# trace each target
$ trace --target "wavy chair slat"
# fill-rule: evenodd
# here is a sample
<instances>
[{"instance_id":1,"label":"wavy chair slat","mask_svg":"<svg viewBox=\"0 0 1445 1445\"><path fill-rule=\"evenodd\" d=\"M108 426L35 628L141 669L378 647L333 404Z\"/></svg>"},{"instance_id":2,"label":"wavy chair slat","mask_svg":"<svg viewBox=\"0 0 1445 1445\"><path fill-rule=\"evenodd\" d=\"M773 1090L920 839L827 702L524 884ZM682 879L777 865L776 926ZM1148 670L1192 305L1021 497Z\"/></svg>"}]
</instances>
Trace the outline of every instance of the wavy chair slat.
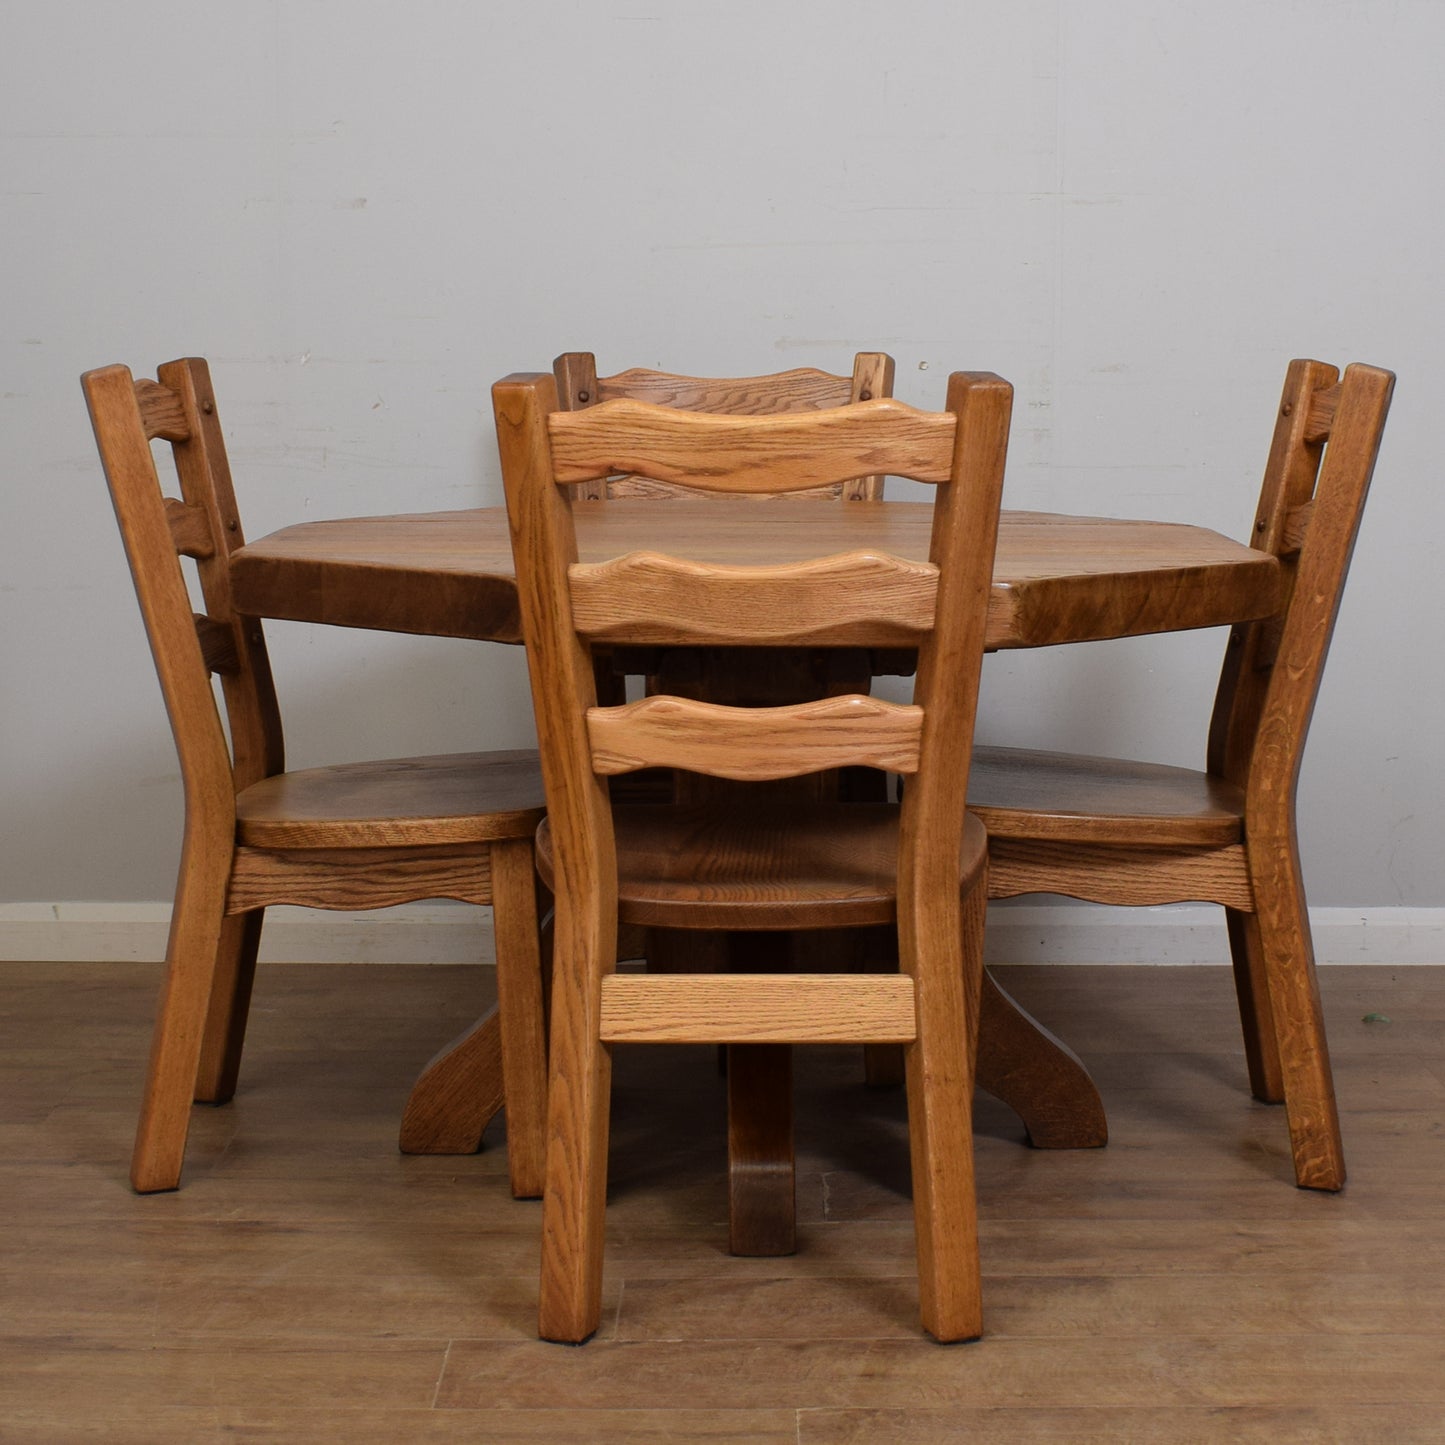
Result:
<instances>
[{"instance_id":1,"label":"wavy chair slat","mask_svg":"<svg viewBox=\"0 0 1445 1445\"><path fill-rule=\"evenodd\" d=\"M599 378L593 353L573 352L560 355L553 364L561 408L571 412L603 401L625 398L700 412L729 415L752 415L815 410L891 396L895 371L893 359L885 353L859 352L850 375L840 375L809 368L743 378L690 376L636 367ZM663 497L684 499L693 494L684 488L643 476L616 475L582 484L581 495L592 497ZM842 483L798 494L809 497L841 497L846 500L877 500L883 496L884 476L875 474L851 478Z\"/></svg>"},{"instance_id":2,"label":"wavy chair slat","mask_svg":"<svg viewBox=\"0 0 1445 1445\"><path fill-rule=\"evenodd\" d=\"M757 708L731 707L658 694L620 707L588 709L587 721L594 771L609 776L652 767L680 767L709 776L746 781L776 780L850 766L870 767L901 774L917 772L923 716L921 708L857 694L789 706Z\"/></svg>"},{"instance_id":3,"label":"wavy chair slat","mask_svg":"<svg viewBox=\"0 0 1445 1445\"><path fill-rule=\"evenodd\" d=\"M647 639L674 642L685 636L700 644L824 642L831 634L856 634L866 625L874 645L908 646L933 626L938 574L936 566L879 553L853 552L777 566L731 566L703 563L650 552L634 552L599 564L578 563L569 568L572 615L578 632L594 640L624 639L635 644Z\"/></svg>"},{"instance_id":4,"label":"wavy chair slat","mask_svg":"<svg viewBox=\"0 0 1445 1445\"><path fill-rule=\"evenodd\" d=\"M630 472L705 491L752 494L788 492L840 484L850 476L887 465L888 473L934 484L948 479L954 434L953 420L945 414L924 413L895 400L878 400L816 413L740 417L685 413L630 400L616 400L576 413L555 412L547 419L554 450L554 482L582 483L617 472Z\"/></svg>"}]
</instances>

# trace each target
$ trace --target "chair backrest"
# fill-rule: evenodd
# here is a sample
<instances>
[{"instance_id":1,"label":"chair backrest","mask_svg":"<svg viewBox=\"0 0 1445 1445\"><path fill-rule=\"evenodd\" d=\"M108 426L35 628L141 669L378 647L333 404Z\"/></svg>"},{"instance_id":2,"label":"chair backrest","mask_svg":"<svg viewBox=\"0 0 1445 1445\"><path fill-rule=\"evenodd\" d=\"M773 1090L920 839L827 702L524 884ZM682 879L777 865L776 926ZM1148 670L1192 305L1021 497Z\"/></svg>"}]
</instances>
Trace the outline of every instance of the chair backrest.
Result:
<instances>
[{"instance_id":1,"label":"chair backrest","mask_svg":"<svg viewBox=\"0 0 1445 1445\"><path fill-rule=\"evenodd\" d=\"M990 374L955 374L950 380L946 413L925 413L887 399L813 413L740 418L686 413L633 401L614 401L573 413L559 411L552 377L508 377L492 390L561 898L596 897L615 910L615 856L606 783L608 775L654 766L679 767L717 777L761 781L859 764L918 776L904 792L899 893L922 880L956 893L966 786L1012 397L1008 383ZM867 551L774 565L724 567L648 552L579 565L569 487L618 471L642 472L680 486L751 495L806 490L875 468L937 485L929 560L925 564ZM597 707L590 648L630 643L715 644L720 634L742 643L804 647L842 638L864 646L919 646L914 703L902 705L857 694L783 707L750 710L661 695L614 707Z\"/></svg>"},{"instance_id":2,"label":"chair backrest","mask_svg":"<svg viewBox=\"0 0 1445 1445\"><path fill-rule=\"evenodd\" d=\"M284 769L281 727L261 623L237 614L231 602L228 555L244 542L207 363L194 357L161 365L157 380L135 379L127 366L115 365L87 372L81 380L180 758L189 808L233 809L235 791ZM159 440L170 444L181 497L165 497L151 445ZM180 559L194 558L206 613L195 614ZM229 748L212 688L211 674L219 674L227 716Z\"/></svg>"},{"instance_id":3,"label":"chair backrest","mask_svg":"<svg viewBox=\"0 0 1445 1445\"><path fill-rule=\"evenodd\" d=\"M595 356L589 352L567 352L555 359L553 367L560 407L572 412L610 400L633 400L717 415L753 416L821 410L857 402L891 397L894 379L894 359L883 353L857 353L850 377L808 368L746 378L701 378L636 367L604 378L597 375ZM586 482L578 492L578 498L643 497L687 497L692 490L640 475L622 474ZM884 476L872 473L818 489L816 494L855 500L877 500L883 496Z\"/></svg>"},{"instance_id":4,"label":"chair backrest","mask_svg":"<svg viewBox=\"0 0 1445 1445\"><path fill-rule=\"evenodd\" d=\"M1270 811L1287 827L1302 752L1366 495L1369 487L1394 387L1394 373L1361 364L1348 365L1342 379L1336 367L1312 360L1295 360L1289 365L1255 519L1251 544L1279 557L1283 574L1282 608L1274 617L1235 626L1231 631L1209 733L1207 769L1244 787L1250 812Z\"/></svg>"}]
</instances>

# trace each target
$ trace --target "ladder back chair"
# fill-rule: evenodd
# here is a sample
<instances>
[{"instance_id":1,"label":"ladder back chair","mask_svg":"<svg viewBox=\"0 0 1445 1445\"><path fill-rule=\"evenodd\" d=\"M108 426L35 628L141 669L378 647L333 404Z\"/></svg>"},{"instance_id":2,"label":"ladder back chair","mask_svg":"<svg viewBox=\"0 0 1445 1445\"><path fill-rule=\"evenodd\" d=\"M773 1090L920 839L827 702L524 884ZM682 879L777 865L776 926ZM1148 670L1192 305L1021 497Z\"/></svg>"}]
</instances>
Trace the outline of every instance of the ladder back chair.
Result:
<instances>
[{"instance_id":1,"label":"ladder back chair","mask_svg":"<svg viewBox=\"0 0 1445 1445\"><path fill-rule=\"evenodd\" d=\"M990 832L990 894L996 898L1045 891L1118 906L1203 901L1224 905L1253 1095L1286 1106L1296 1182L1302 1187L1337 1191L1345 1181L1345 1167L1296 838L1295 795L1301 757L1340 597L1392 395L1393 373L1356 363L1343 372L1317 361L1295 360L1288 370L1253 528L1253 543L1281 561L1281 605L1276 615L1232 628L1209 730L1205 770L1029 750L979 747L974 754L968 801Z\"/></svg>"},{"instance_id":2,"label":"ladder back chair","mask_svg":"<svg viewBox=\"0 0 1445 1445\"><path fill-rule=\"evenodd\" d=\"M225 1103L235 1092L264 908L275 903L362 910L436 896L493 906L496 931L499 1011L511 1184L516 1195L540 1194L545 1100L545 1058L533 838L544 811L536 753L509 752L404 758L285 772L280 717L260 622L234 611L227 564L243 537L207 363L188 358L160 366L157 380L138 379L122 364L87 372L81 379L179 755L185 795L184 841L161 994L131 1172L132 1185L141 1193L173 1189L179 1185L192 1102ZM181 497L165 497L151 443L170 443ZM206 613L195 616L180 558L195 559ZM219 675L227 722L223 729L211 675Z\"/></svg>"},{"instance_id":3,"label":"ladder back chair","mask_svg":"<svg viewBox=\"0 0 1445 1445\"><path fill-rule=\"evenodd\" d=\"M790 652L742 647L665 650L636 648L598 649L594 655L599 702L622 704L627 675L644 676L649 690L707 700L783 704L870 690L874 674L912 672L912 654L896 651L833 648ZM716 415L750 416L809 412L892 396L896 363L886 352L858 352L848 376L807 368L747 377L702 377L637 367L599 378L593 352L565 352L553 361L560 409L573 412L610 400L631 400ZM772 1187L787 1203L769 1211L766 1228L758 1211L734 1210L735 1248L739 1253L791 1253L793 1176L790 1171L772 1179ZM613 777L611 791L615 802L675 801L717 794L718 780L653 772ZM789 1051L783 1047L732 1054L730 1080L737 1089L780 1092L792 1087ZM627 473L583 483L573 491L576 499L689 499L697 490ZM856 768L845 776L819 775L792 781L790 792L815 797L842 795L854 801L883 801L887 794L887 775ZM706 948L726 949L725 936L681 938L653 929L643 942L629 940L628 951L645 951L652 967L689 969ZM870 474L802 492L808 498L874 501L883 499L885 476ZM900 1084L903 1072L897 1048L869 1045L863 1050L868 1078L874 1084ZM892 945L861 938L851 940L861 967L888 966ZM762 1171L749 1170L750 1185L762 1187ZM751 500L773 500L773 494L752 495Z\"/></svg>"},{"instance_id":4,"label":"ladder back chair","mask_svg":"<svg viewBox=\"0 0 1445 1445\"><path fill-rule=\"evenodd\" d=\"M981 1327L971 1125L985 894L986 837L963 807L1012 394L999 377L959 374L950 379L947 413L930 414L884 399L802 416L720 417L618 400L574 414L559 411L552 377L507 378L492 391L550 818L538 833L538 862L556 897L547 1155L539 1326L543 1338L580 1343L597 1329L600 1306L612 1044L637 1042L800 1043L877 1041L905 1044L922 1321L940 1341L976 1337ZM928 564L867 552L733 568L647 552L579 566L569 487L620 472L747 494L803 490L859 474L870 466L938 485ZM756 645L795 647L841 641L920 649L914 703L903 706L857 694L780 707L740 708L657 694L623 706L597 706L591 649L621 643L681 645L722 635ZM902 973L618 975L614 966L618 920L676 928L827 929L897 924ZM852 764L899 771L913 778L901 804L749 802L735 792L697 805L611 807L606 779L645 766L675 767L749 783ZM679 506L678 552L686 553L686 512Z\"/></svg>"}]
</instances>

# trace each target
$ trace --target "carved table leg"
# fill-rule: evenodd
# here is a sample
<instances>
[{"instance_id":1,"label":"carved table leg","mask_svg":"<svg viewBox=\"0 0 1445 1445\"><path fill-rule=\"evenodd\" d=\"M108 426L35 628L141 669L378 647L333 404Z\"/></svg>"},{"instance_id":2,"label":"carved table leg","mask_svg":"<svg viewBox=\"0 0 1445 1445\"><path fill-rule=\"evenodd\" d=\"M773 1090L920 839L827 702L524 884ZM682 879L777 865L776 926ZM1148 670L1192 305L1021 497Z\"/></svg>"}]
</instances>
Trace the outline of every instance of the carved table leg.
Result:
<instances>
[{"instance_id":1,"label":"carved table leg","mask_svg":"<svg viewBox=\"0 0 1445 1445\"><path fill-rule=\"evenodd\" d=\"M438 1052L423 1071L408 1096L401 1124L399 1148L405 1154L471 1154L481 1148L482 1133L504 1102L499 1012L494 1005L477 1023Z\"/></svg>"},{"instance_id":2,"label":"carved table leg","mask_svg":"<svg viewBox=\"0 0 1445 1445\"><path fill-rule=\"evenodd\" d=\"M1078 1057L1010 998L985 969L982 990L977 1085L1014 1109L1021 1117L1034 1147L1052 1149L1101 1147L1107 1143L1107 1121L1098 1091Z\"/></svg>"}]
</instances>

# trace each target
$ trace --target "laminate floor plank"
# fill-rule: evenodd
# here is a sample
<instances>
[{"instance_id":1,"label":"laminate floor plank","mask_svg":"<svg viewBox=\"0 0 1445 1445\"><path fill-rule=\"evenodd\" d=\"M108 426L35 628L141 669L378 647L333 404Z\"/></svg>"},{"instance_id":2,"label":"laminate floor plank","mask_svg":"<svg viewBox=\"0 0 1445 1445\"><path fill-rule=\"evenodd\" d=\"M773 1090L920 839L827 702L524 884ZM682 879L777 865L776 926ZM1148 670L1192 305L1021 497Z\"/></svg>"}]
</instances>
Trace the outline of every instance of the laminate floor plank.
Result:
<instances>
[{"instance_id":1,"label":"laminate floor plank","mask_svg":"<svg viewBox=\"0 0 1445 1445\"><path fill-rule=\"evenodd\" d=\"M780 1260L728 1256L725 1093L711 1048L617 1049L603 1328L585 1349L545 1345L533 1339L540 1208L507 1190L504 1121L495 1121L478 1156L408 1159L395 1150L401 1106L416 1071L489 1000L487 969L263 965L240 1088L231 1106L196 1110L181 1191L135 1197L125 1176L160 970L152 964L0 964L0 1440L19 1442L452 1442L687 1442L822 1445L1031 1441L1445 1443L1445 968L1324 968L1321 975L1351 1180L1338 1197L1294 1189L1283 1111L1249 1099L1231 982L1225 968L1039 967L999 970L1004 987L1073 1047L1097 1079L1110 1117L1109 1147L1079 1152L1029 1150L1013 1113L982 1095L975 1109L986 1337L973 1345L937 1347L919 1332L903 1093L865 1087L856 1048L797 1051L798 1254Z\"/></svg>"},{"instance_id":2,"label":"laminate floor plank","mask_svg":"<svg viewBox=\"0 0 1445 1445\"><path fill-rule=\"evenodd\" d=\"M1411 1299L1416 1273L1404 1265L1385 1272L1361 1264L1353 1274L1208 1274L1171 1272L1123 1277L1075 1275L1031 1276L983 1275L988 1302L987 1338L1072 1339L1135 1336L1254 1336L1279 1334L1386 1335L1419 1328L1419 1305ZM811 1276L720 1282L702 1294L692 1280L628 1281L616 1336L621 1341L735 1340L912 1339L911 1276L899 1274L893 1291L847 1276Z\"/></svg>"},{"instance_id":3,"label":"laminate floor plank","mask_svg":"<svg viewBox=\"0 0 1445 1445\"><path fill-rule=\"evenodd\" d=\"M1135 1333L1105 1338L989 1338L988 1342L921 1349L917 1340L705 1340L601 1343L592 1348L557 1351L539 1343L508 1345L454 1341L437 1397L439 1407L537 1408L563 1391L570 1401L588 1408L857 1408L1013 1406L1039 1399L1061 1399L1081 1407L1132 1405L1146 1399L1165 1405L1432 1405L1445 1410L1445 1335L1350 1335L1156 1336Z\"/></svg>"},{"instance_id":4,"label":"laminate floor plank","mask_svg":"<svg viewBox=\"0 0 1445 1445\"><path fill-rule=\"evenodd\" d=\"M67 1408L137 1410L162 1404L186 1407L246 1406L264 1402L270 1409L289 1404L353 1409L373 1405L431 1406L450 1343L445 1339L372 1341L363 1336L340 1334L303 1341L280 1336L186 1337L178 1332L174 1337L123 1341L78 1335L17 1337L0 1333L0 1353L6 1364L0 1379L0 1422L10 1410L32 1411L64 1401Z\"/></svg>"},{"instance_id":5,"label":"laminate floor plank","mask_svg":"<svg viewBox=\"0 0 1445 1445\"><path fill-rule=\"evenodd\" d=\"M1106 1442L1110 1445L1198 1445L1211 1440L1246 1445L1440 1445L1440 1417L1432 1407L1365 1405L1279 1408L1249 1406L1154 1408L961 1408L953 1410L822 1410L801 1412L797 1445L980 1445L1019 1445L1024 1442L1082 1445L1086 1442Z\"/></svg>"}]
</instances>

